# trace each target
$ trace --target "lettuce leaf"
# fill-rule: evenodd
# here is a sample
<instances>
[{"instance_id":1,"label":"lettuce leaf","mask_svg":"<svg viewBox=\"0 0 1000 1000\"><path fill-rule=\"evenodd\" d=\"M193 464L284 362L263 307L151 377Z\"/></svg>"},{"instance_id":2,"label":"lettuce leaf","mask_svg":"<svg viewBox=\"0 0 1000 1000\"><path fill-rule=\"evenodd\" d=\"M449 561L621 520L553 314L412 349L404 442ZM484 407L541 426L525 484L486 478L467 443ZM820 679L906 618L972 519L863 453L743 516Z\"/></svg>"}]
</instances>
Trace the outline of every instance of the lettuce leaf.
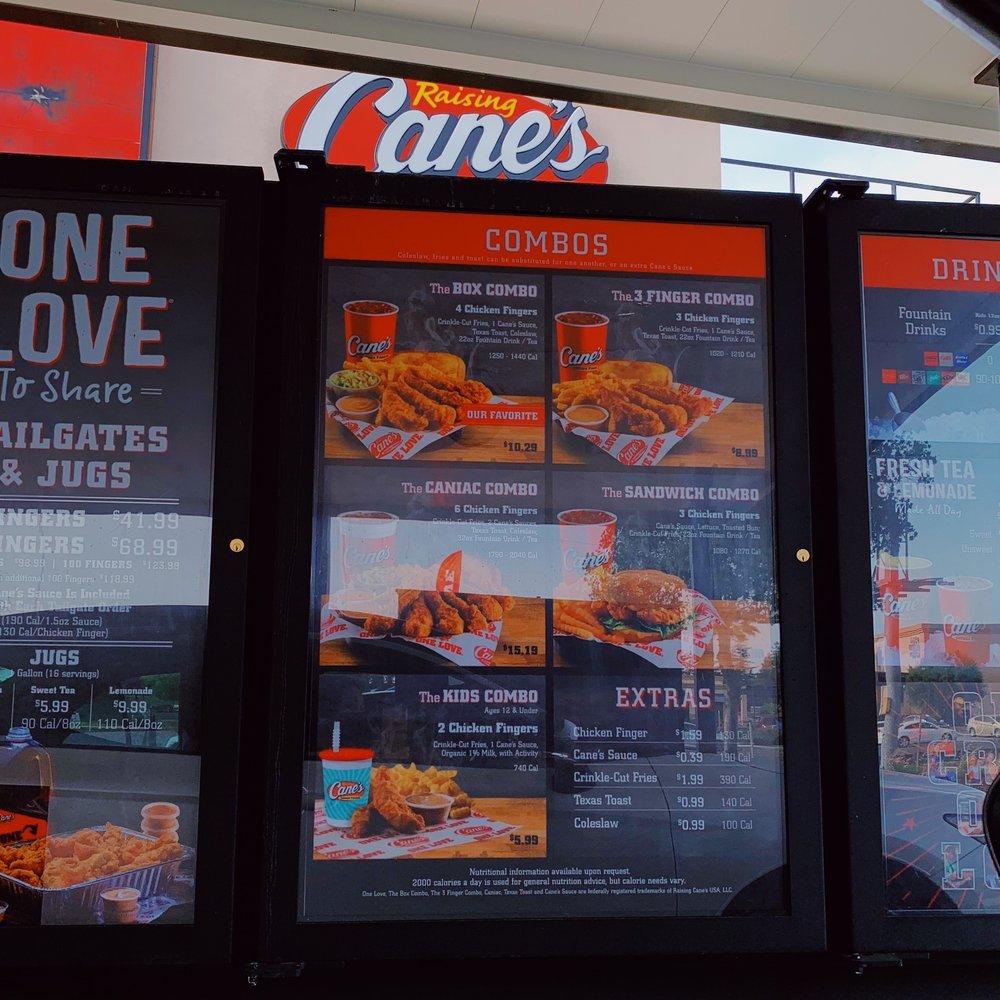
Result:
<instances>
[{"instance_id":1,"label":"lettuce leaf","mask_svg":"<svg viewBox=\"0 0 1000 1000\"><path fill-rule=\"evenodd\" d=\"M604 624L607 630L612 632L626 629L653 632L658 634L664 640L676 637L681 631L692 623L696 617L693 612L677 623L672 625L648 625L644 623L629 624L611 616L599 616L599 620Z\"/></svg>"}]
</instances>

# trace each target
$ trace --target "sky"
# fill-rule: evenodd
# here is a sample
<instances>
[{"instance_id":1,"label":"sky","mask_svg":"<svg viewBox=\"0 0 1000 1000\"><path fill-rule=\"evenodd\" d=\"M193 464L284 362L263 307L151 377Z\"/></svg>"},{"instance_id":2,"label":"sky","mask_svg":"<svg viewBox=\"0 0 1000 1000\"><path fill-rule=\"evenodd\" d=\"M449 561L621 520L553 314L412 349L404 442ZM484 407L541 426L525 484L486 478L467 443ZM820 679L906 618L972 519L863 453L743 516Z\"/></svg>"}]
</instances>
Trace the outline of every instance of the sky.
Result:
<instances>
[{"instance_id":1,"label":"sky","mask_svg":"<svg viewBox=\"0 0 1000 1000\"><path fill-rule=\"evenodd\" d=\"M905 181L912 181L981 192L983 202L1000 204L1000 163L916 152L907 150L734 126L723 125L721 131L723 157L816 169L833 173L840 172ZM723 188L788 191L787 174L723 165ZM962 200L958 198L929 193L922 195L911 189L898 191L899 198L931 198L935 200ZM796 191L805 194L822 179L799 174Z\"/></svg>"}]
</instances>

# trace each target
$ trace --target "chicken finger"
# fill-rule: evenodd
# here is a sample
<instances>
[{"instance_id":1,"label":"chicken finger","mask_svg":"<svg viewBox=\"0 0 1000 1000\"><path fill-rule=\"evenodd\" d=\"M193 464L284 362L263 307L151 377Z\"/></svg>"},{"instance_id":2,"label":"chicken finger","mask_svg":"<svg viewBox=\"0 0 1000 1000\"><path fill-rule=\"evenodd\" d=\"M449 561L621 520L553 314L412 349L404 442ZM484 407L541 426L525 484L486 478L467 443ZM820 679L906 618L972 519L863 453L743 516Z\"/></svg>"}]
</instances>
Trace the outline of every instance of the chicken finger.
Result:
<instances>
[{"instance_id":1,"label":"chicken finger","mask_svg":"<svg viewBox=\"0 0 1000 1000\"><path fill-rule=\"evenodd\" d=\"M443 600L441 594L435 591L426 591L424 595L424 600L434 618L434 631L441 635L459 635L465 631L464 623L458 611Z\"/></svg>"}]
</instances>

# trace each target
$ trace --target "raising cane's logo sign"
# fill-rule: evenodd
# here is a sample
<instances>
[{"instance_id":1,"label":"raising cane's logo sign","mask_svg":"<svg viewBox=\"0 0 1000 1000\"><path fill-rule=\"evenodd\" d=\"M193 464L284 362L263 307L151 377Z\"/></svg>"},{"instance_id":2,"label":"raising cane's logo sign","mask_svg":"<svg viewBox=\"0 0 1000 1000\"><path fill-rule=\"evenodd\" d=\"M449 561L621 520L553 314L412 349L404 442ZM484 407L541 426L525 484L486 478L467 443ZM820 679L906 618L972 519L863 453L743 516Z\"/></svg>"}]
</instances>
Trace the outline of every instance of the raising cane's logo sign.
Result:
<instances>
[{"instance_id":1,"label":"raising cane's logo sign","mask_svg":"<svg viewBox=\"0 0 1000 1000\"><path fill-rule=\"evenodd\" d=\"M590 136L584 110L570 102L558 100L547 102L502 92L351 72L338 80L301 96L287 111L281 129L285 147L324 152L328 163L361 166L370 171L385 173L601 183L607 182L609 149Z\"/></svg>"},{"instance_id":2,"label":"raising cane's logo sign","mask_svg":"<svg viewBox=\"0 0 1000 1000\"><path fill-rule=\"evenodd\" d=\"M331 784L329 788L329 796L332 801L355 801L362 798L366 789L360 782L343 780Z\"/></svg>"}]
</instances>

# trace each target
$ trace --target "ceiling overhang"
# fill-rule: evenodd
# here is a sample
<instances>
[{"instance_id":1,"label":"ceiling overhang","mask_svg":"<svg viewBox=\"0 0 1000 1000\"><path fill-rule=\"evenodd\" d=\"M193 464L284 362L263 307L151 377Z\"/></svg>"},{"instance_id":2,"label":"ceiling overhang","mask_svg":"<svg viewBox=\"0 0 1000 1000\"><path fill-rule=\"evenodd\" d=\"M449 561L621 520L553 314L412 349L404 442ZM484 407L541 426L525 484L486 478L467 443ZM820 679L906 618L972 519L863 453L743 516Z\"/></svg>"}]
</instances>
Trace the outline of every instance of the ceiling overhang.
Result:
<instances>
[{"instance_id":1,"label":"ceiling overhang","mask_svg":"<svg viewBox=\"0 0 1000 1000\"><path fill-rule=\"evenodd\" d=\"M61 13L81 23L85 17L105 19L104 29L134 35L152 31L157 40L250 53L267 57L355 68L359 58L407 65L412 75L437 76L480 74L501 78L539 95L574 94L578 99L646 110L739 121L744 116L766 116L779 128L783 121L810 123L821 133L830 128L843 137L876 133L898 136L902 143L919 149L922 142L955 144L974 156L974 147L1000 150L1000 123L995 105L976 106L897 93L710 66L688 62L396 18L330 10L324 7L270 0L151 0L141 3L104 0L35 0L31 3L0 4L0 13L20 8L18 19L38 18L38 12ZM181 32L199 33L185 39Z\"/></svg>"}]
</instances>

